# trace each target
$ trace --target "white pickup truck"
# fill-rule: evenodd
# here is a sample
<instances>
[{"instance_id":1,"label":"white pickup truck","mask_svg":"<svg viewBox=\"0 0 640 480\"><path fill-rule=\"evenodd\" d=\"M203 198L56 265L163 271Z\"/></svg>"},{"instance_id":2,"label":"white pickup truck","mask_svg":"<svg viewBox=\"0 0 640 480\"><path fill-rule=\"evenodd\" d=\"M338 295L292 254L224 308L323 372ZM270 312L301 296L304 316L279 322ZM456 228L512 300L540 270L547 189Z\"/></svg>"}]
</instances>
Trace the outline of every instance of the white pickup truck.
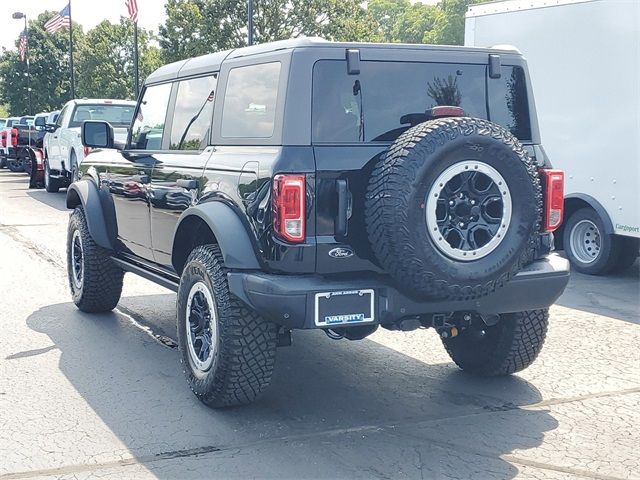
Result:
<instances>
[{"instance_id":1,"label":"white pickup truck","mask_svg":"<svg viewBox=\"0 0 640 480\"><path fill-rule=\"evenodd\" d=\"M47 132L43 144L45 163L44 181L47 192L56 192L61 188L66 187L76 180L78 175L78 167L89 152L82 144L80 136L82 123L87 120L100 120L109 122L113 126L116 141L125 142L134 112L136 103L132 101L104 99L76 99L66 103L54 124L47 124L46 128Z\"/></svg>"}]
</instances>

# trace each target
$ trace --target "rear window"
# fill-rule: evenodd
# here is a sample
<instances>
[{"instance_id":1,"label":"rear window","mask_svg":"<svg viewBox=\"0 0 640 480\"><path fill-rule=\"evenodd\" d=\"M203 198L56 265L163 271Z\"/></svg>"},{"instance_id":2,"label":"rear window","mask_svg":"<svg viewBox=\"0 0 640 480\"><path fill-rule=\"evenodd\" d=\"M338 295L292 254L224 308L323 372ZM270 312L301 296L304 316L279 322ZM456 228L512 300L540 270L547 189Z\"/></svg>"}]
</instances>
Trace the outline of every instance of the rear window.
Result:
<instances>
[{"instance_id":1,"label":"rear window","mask_svg":"<svg viewBox=\"0 0 640 480\"><path fill-rule=\"evenodd\" d=\"M327 143L393 141L407 129L429 119L427 112L433 107L439 105L460 106L467 116L489 119L507 128L522 140L530 139L529 116L524 73L520 67L503 66L501 79L487 79L486 65L403 62L360 62L360 75L348 75L345 60L323 60L315 64L313 78L313 141L317 143Z\"/></svg>"},{"instance_id":2,"label":"rear window","mask_svg":"<svg viewBox=\"0 0 640 480\"><path fill-rule=\"evenodd\" d=\"M110 104L83 104L77 106L68 127L80 127L85 120L97 120L109 122L113 127L126 127L130 126L134 111L135 106Z\"/></svg>"},{"instance_id":3,"label":"rear window","mask_svg":"<svg viewBox=\"0 0 640 480\"><path fill-rule=\"evenodd\" d=\"M232 138L268 138L273 135L277 102L277 98L281 65L279 61L268 63L233 68L229 73L223 108L221 133L223 137Z\"/></svg>"}]
</instances>

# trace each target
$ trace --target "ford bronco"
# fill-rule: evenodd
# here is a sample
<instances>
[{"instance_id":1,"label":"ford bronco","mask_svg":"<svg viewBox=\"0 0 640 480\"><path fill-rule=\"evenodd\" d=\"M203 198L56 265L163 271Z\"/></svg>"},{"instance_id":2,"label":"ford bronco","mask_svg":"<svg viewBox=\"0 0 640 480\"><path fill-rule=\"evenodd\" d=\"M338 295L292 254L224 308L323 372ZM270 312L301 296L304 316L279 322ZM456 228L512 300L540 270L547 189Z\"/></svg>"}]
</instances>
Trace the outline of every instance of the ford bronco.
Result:
<instances>
[{"instance_id":1,"label":"ford bronco","mask_svg":"<svg viewBox=\"0 0 640 480\"><path fill-rule=\"evenodd\" d=\"M268 386L272 375L277 347L290 344L293 329L323 329L331 339L361 340L379 328L398 331L433 328L456 364L466 371L487 376L510 374L530 366L542 347L548 324L548 309L562 293L570 275L567 261L554 254L552 233L562 222L563 173L552 168L542 148L525 60L516 50L415 45L334 43L318 39L297 39L220 52L163 66L146 79L125 144L114 140L114 128L105 121L84 121L82 143L95 151L80 165L79 179L67 189L67 207L73 209L68 226L68 277L74 303L85 313L113 310L120 298L124 272L131 272L176 291L177 331L181 360L190 388L206 405L221 407L251 402Z\"/></svg>"}]
</instances>

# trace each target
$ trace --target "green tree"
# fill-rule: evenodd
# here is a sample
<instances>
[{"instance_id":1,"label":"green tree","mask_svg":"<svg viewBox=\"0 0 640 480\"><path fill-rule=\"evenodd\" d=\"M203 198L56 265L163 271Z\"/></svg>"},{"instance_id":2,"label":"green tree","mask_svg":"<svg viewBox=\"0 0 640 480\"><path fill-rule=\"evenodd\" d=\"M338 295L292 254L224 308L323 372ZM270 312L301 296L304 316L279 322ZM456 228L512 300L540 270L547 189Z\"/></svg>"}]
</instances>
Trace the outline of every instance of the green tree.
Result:
<instances>
[{"instance_id":1,"label":"green tree","mask_svg":"<svg viewBox=\"0 0 640 480\"><path fill-rule=\"evenodd\" d=\"M378 25L372 14L363 7L358 0L255 0L254 5L254 42L260 43L304 36L321 36L328 39L343 41L370 41L381 40ZM245 46L247 41L246 20L246 3L229 0L168 0L166 6L167 20L165 25L161 25L159 31L159 41L165 61L172 61L221 50Z\"/></svg>"},{"instance_id":2,"label":"green tree","mask_svg":"<svg viewBox=\"0 0 640 480\"><path fill-rule=\"evenodd\" d=\"M487 0L441 0L437 6L434 24L432 29L426 33L423 39L423 43L455 45L462 45L464 42L464 37L465 15L469 5L480 3Z\"/></svg>"},{"instance_id":3,"label":"green tree","mask_svg":"<svg viewBox=\"0 0 640 480\"><path fill-rule=\"evenodd\" d=\"M405 43L422 43L425 36L433 27L435 21L437 10L435 6L418 2L408 6L396 19L392 32L393 41Z\"/></svg>"},{"instance_id":4,"label":"green tree","mask_svg":"<svg viewBox=\"0 0 640 480\"><path fill-rule=\"evenodd\" d=\"M401 41L396 34L396 28L400 17L404 15L411 5L410 0L370 0L367 4L367 9L371 14L373 18L378 24L383 40L387 42L394 42Z\"/></svg>"},{"instance_id":5,"label":"green tree","mask_svg":"<svg viewBox=\"0 0 640 480\"><path fill-rule=\"evenodd\" d=\"M135 97L133 47L133 24L122 16L117 24L105 20L88 32L82 47L78 51L76 65L77 90L79 97L131 99ZM161 64L159 49L149 43L151 36L149 32L140 28L138 33L139 53L139 65L140 83Z\"/></svg>"},{"instance_id":6,"label":"green tree","mask_svg":"<svg viewBox=\"0 0 640 480\"><path fill-rule=\"evenodd\" d=\"M33 113L56 109L70 99L69 40L69 32L67 28L60 30L54 34L48 34L42 26L57 12L45 11L35 19L29 22L29 55L32 95ZM25 62L21 61L16 50L4 50L0 58L0 102L7 104L12 115L21 115L28 112L27 68ZM74 23L74 45L82 45L84 35L80 26Z\"/></svg>"}]
</instances>

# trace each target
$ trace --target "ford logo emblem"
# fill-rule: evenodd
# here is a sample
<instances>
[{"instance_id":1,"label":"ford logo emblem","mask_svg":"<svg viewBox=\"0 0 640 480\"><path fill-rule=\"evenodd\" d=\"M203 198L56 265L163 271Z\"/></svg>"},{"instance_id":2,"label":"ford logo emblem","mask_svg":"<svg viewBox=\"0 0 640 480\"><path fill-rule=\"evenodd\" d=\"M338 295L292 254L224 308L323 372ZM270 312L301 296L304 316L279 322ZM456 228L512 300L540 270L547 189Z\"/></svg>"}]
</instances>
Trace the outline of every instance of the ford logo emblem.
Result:
<instances>
[{"instance_id":1,"label":"ford logo emblem","mask_svg":"<svg viewBox=\"0 0 640 480\"><path fill-rule=\"evenodd\" d=\"M342 247L338 247L333 249L328 252L328 255L334 258L348 258L354 255L354 251L349 248Z\"/></svg>"}]
</instances>

